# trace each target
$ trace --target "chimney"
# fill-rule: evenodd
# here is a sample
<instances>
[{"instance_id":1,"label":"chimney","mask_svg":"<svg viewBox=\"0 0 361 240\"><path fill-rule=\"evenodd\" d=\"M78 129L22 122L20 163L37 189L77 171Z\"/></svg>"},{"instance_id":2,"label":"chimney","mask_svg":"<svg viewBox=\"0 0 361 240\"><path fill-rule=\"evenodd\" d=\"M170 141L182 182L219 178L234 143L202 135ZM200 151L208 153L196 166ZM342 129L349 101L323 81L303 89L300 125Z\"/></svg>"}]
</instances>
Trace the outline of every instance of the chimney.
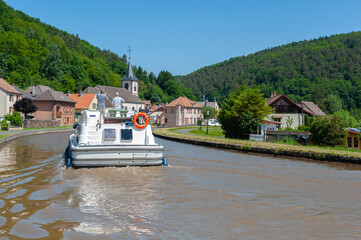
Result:
<instances>
[{"instance_id":1,"label":"chimney","mask_svg":"<svg viewBox=\"0 0 361 240\"><path fill-rule=\"evenodd\" d=\"M78 97L82 97L82 91L80 91Z\"/></svg>"},{"instance_id":2,"label":"chimney","mask_svg":"<svg viewBox=\"0 0 361 240\"><path fill-rule=\"evenodd\" d=\"M70 91L68 91L67 94L68 98L70 95Z\"/></svg>"}]
</instances>

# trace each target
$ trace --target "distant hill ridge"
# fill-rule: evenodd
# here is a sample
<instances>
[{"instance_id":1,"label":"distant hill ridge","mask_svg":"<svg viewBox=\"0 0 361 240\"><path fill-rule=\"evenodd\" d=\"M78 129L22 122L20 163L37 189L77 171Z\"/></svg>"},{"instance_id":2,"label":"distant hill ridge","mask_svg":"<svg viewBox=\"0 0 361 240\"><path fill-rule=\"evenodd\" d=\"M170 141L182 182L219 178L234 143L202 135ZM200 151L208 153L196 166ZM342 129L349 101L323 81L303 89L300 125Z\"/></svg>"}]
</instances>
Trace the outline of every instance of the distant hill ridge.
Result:
<instances>
[{"instance_id":1,"label":"distant hill ridge","mask_svg":"<svg viewBox=\"0 0 361 240\"><path fill-rule=\"evenodd\" d=\"M355 109L361 107L361 32L351 32L353 33L335 35L328 37L322 37L318 39L307 41L294 42L289 44L265 50L246 56L232 58L226 61L202 68L185 76L178 77L177 80L193 90L196 97L200 98L203 93L211 100L214 96L221 100L225 98L230 92L234 90L242 83L249 85L258 85L262 90L266 97L269 97L272 92L283 93L299 103L302 100L313 100L313 93L320 92L322 99L322 92L325 98L329 95L335 95L341 99L343 107L347 109Z\"/></svg>"},{"instance_id":2,"label":"distant hill ridge","mask_svg":"<svg viewBox=\"0 0 361 240\"><path fill-rule=\"evenodd\" d=\"M44 85L63 92L77 92L88 87L92 87L97 85L121 87L121 79L125 75L127 67L125 54L121 57L108 50L102 50L81 39L76 35L70 34L40 21L10 7L2 0L0 0L0 78L4 78L8 82L16 85L23 89L33 85ZM138 92L140 98L150 100L154 102L169 102L177 98L181 95L190 98L195 98L191 90L185 88L175 81L170 73L162 70L156 77L152 72L148 73L139 66L132 69L139 80Z\"/></svg>"}]
</instances>

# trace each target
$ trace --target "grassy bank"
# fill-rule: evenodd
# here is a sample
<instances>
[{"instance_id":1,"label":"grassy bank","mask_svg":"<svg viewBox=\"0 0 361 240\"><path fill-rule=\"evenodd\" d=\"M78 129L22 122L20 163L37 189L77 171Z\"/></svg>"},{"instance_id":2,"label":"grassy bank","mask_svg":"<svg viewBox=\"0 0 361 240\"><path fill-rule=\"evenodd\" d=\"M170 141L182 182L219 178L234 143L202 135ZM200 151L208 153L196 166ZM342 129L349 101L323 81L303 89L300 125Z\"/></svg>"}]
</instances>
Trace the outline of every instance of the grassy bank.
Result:
<instances>
[{"instance_id":1,"label":"grassy bank","mask_svg":"<svg viewBox=\"0 0 361 240\"><path fill-rule=\"evenodd\" d=\"M221 138L218 136L203 135L203 132L199 132L199 129L195 130L189 130L193 132L189 134L176 132L180 128L161 128L154 131L155 135L178 139L182 139L187 142L198 144L209 145L206 143L210 143L209 146L217 146L244 151L258 152L274 154L278 155L297 156L322 160L337 159L354 158L361 161L361 151L343 148L327 148L315 146L304 146L281 143L261 142L257 142L246 140L231 139L225 138Z\"/></svg>"}]
</instances>

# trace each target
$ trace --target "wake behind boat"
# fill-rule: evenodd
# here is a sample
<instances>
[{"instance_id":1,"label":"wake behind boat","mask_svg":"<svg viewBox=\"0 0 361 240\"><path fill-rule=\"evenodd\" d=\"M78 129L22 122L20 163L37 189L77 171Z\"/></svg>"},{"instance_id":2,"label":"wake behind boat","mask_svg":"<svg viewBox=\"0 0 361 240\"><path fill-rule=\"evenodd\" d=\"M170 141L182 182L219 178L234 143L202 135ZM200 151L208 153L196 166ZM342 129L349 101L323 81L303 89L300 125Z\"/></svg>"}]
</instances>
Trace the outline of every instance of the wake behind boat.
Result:
<instances>
[{"instance_id":1,"label":"wake behind boat","mask_svg":"<svg viewBox=\"0 0 361 240\"><path fill-rule=\"evenodd\" d=\"M76 167L95 167L118 166L142 166L163 165L167 166L167 162L164 153L164 149L162 145L155 143L151 128L148 124L149 119L147 115L141 112L137 113L121 109L106 109L104 112L96 110L97 111L86 110L82 111L81 117L74 134L69 137L69 144L65 152L65 159L67 167L71 166Z\"/></svg>"}]
</instances>

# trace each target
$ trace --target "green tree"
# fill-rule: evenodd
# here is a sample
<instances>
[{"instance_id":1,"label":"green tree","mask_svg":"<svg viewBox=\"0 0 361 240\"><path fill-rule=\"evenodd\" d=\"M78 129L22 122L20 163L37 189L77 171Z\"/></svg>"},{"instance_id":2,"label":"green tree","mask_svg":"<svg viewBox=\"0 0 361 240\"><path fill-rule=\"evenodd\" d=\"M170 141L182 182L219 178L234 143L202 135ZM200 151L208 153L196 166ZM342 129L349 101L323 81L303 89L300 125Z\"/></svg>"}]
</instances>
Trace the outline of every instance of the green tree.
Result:
<instances>
[{"instance_id":1,"label":"green tree","mask_svg":"<svg viewBox=\"0 0 361 240\"><path fill-rule=\"evenodd\" d=\"M336 112L341 110L342 109L342 105L341 100L338 96L339 95L332 94L328 95L324 101L325 108L328 114L334 114Z\"/></svg>"},{"instance_id":2,"label":"green tree","mask_svg":"<svg viewBox=\"0 0 361 240\"><path fill-rule=\"evenodd\" d=\"M215 118L216 114L216 112L214 108L209 106L206 106L202 108L202 111L204 119L206 119L206 115L207 111L209 111L209 115L208 118L211 119Z\"/></svg>"},{"instance_id":3,"label":"green tree","mask_svg":"<svg viewBox=\"0 0 361 240\"><path fill-rule=\"evenodd\" d=\"M334 115L339 116L344 123L345 121L346 127L356 128L360 126L360 124L347 110L342 110L335 112Z\"/></svg>"},{"instance_id":4,"label":"green tree","mask_svg":"<svg viewBox=\"0 0 361 240\"><path fill-rule=\"evenodd\" d=\"M222 109L218 115L218 119L222 125L222 128L225 132L225 136L231 138L247 138L249 133L255 131L260 121L266 116L272 112L272 108L267 104L265 99L257 88L251 88L244 85L241 85L238 89L230 94L228 98L223 101L222 105Z\"/></svg>"},{"instance_id":5,"label":"green tree","mask_svg":"<svg viewBox=\"0 0 361 240\"><path fill-rule=\"evenodd\" d=\"M37 107L32 100L33 99L27 98L22 98L22 99L15 102L14 107L13 105L15 111L24 113L25 115L25 119L27 119L27 114L36 112L37 111Z\"/></svg>"},{"instance_id":6,"label":"green tree","mask_svg":"<svg viewBox=\"0 0 361 240\"><path fill-rule=\"evenodd\" d=\"M310 127L310 131L312 134L311 140L314 145L327 146L344 146L345 144L347 132L345 131L346 124L339 116L335 115L331 115L327 116L321 116L314 119Z\"/></svg>"},{"instance_id":7,"label":"green tree","mask_svg":"<svg viewBox=\"0 0 361 240\"><path fill-rule=\"evenodd\" d=\"M47 79L52 81L56 81L60 80L62 75L63 75L62 66L62 61L60 51L58 47L55 43L51 43L50 46L50 51L45 62L44 72L43 70L44 75Z\"/></svg>"}]
</instances>

